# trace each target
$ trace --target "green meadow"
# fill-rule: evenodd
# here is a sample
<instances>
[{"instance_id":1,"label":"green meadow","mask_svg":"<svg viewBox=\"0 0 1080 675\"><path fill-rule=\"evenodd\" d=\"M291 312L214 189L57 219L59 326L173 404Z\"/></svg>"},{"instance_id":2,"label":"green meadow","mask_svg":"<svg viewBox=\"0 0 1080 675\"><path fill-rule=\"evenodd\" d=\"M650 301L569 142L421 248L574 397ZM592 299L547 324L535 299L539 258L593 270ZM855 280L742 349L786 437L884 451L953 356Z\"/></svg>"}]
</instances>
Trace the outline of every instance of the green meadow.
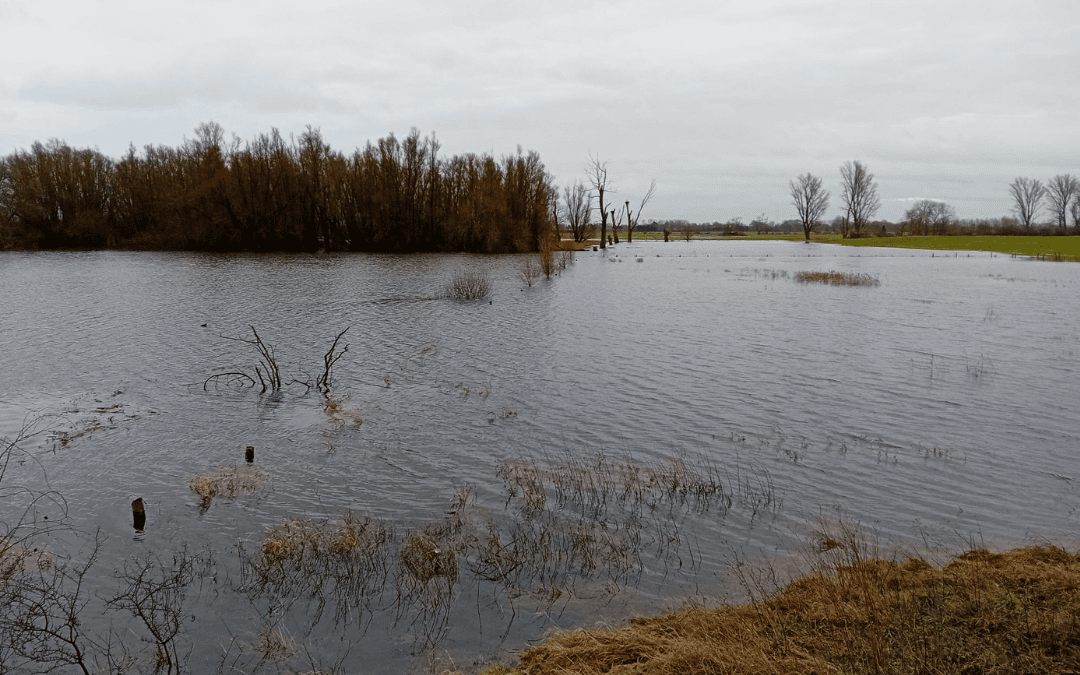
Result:
<instances>
[{"instance_id":1,"label":"green meadow","mask_svg":"<svg viewBox=\"0 0 1080 675\"><path fill-rule=\"evenodd\" d=\"M871 246L956 251L985 251L1058 260L1080 261L1080 237L1072 236L941 236L912 236L851 239L844 240L838 238L825 240L849 246Z\"/></svg>"}]
</instances>

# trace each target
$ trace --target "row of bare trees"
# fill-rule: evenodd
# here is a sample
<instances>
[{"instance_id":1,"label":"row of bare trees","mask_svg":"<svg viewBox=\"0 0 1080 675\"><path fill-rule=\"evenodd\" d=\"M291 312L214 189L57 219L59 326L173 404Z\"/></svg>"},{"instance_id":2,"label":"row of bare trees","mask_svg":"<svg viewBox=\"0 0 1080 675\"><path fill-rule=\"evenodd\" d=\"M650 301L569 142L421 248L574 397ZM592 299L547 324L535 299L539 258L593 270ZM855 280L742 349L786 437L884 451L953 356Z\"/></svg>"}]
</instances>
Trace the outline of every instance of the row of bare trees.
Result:
<instances>
[{"instance_id":1,"label":"row of bare trees","mask_svg":"<svg viewBox=\"0 0 1080 675\"><path fill-rule=\"evenodd\" d=\"M402 140L391 134L348 155L330 148L317 128L308 127L299 137L284 139L276 129L249 142L226 141L223 129L212 121L198 126L195 137L178 148L149 145L140 153L133 147L117 162L92 149L75 149L56 139L0 159L0 246L24 248L115 247L158 249L281 251L451 251L506 252L534 251L555 226L556 187L536 152L521 152L498 159L489 154L441 157L435 136L423 137L414 129Z\"/></svg>"},{"instance_id":2,"label":"row of bare trees","mask_svg":"<svg viewBox=\"0 0 1080 675\"><path fill-rule=\"evenodd\" d=\"M1023 177L1016 178L1009 186L1014 212L1024 230L1031 231L1038 213L1045 206L1049 208L1059 232L1067 232L1067 217L1071 212L1074 227L1080 234L1080 181L1069 173L1053 176L1045 185L1040 180ZM868 235L868 226L881 204L874 177L860 161L845 162L840 171L844 214L833 221L844 238ZM824 188L821 178L808 173L789 181L790 193L807 241L814 230L820 225L828 208L830 195ZM922 199L906 211L904 220L899 225L898 233L903 234L905 226L911 234L924 235L945 234L958 220L953 206L938 200Z\"/></svg>"},{"instance_id":3,"label":"row of bare trees","mask_svg":"<svg viewBox=\"0 0 1080 675\"><path fill-rule=\"evenodd\" d=\"M593 218L594 209L600 213L600 248L606 248L608 221L612 226L614 242L618 243L618 228L625 223L627 241L632 242L634 231L637 227L641 213L652 198L656 188L656 180L652 180L648 189L634 212L630 201L625 199L623 209L609 209L611 188L608 183L608 162L600 159L598 155L590 157L586 167L588 186L582 180L563 187L562 202L558 210L560 224L565 224L575 242L584 242L597 236L596 224ZM594 193L597 204L593 206Z\"/></svg>"},{"instance_id":4,"label":"row of bare trees","mask_svg":"<svg viewBox=\"0 0 1080 675\"><path fill-rule=\"evenodd\" d=\"M873 174L859 160L847 162L840 167L841 181L841 198L846 214L838 220L843 238L860 237L867 233L869 225L881 204ZM789 182L790 193L804 231L805 241L809 242L810 235L821 222L829 205L830 193L823 188L822 179L807 173Z\"/></svg>"},{"instance_id":5,"label":"row of bare trees","mask_svg":"<svg viewBox=\"0 0 1080 675\"><path fill-rule=\"evenodd\" d=\"M1074 226L1080 233L1080 180L1070 174L1060 174L1054 176L1044 185L1041 180L1024 177L1018 177L1009 184L1009 191L1013 201L1013 211L1026 230L1031 230L1039 213L1045 205L1050 211L1058 230L1063 233L1067 230L1067 218L1071 211Z\"/></svg>"}]
</instances>

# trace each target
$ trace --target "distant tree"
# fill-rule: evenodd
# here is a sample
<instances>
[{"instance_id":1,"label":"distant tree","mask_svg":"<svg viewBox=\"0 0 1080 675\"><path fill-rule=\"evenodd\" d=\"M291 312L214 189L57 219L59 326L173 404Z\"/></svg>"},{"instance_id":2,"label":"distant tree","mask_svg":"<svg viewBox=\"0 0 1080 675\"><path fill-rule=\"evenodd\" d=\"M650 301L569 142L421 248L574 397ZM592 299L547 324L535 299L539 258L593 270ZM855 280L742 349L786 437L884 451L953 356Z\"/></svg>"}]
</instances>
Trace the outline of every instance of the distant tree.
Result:
<instances>
[{"instance_id":1,"label":"distant tree","mask_svg":"<svg viewBox=\"0 0 1080 675\"><path fill-rule=\"evenodd\" d=\"M845 209L845 237L858 237L862 236L864 229L880 207L881 203L877 193L877 187L873 176L862 163L856 160L847 162L840 169L842 181L842 198ZM850 229L846 226L846 221L850 221Z\"/></svg>"},{"instance_id":2,"label":"distant tree","mask_svg":"<svg viewBox=\"0 0 1080 675\"><path fill-rule=\"evenodd\" d=\"M600 161L599 154L595 157L591 156L587 167L587 175L593 189L598 195L598 206L601 217L600 248L606 248L607 226L608 214L605 203L605 193L608 189L607 185L608 175L607 161Z\"/></svg>"},{"instance_id":3,"label":"distant tree","mask_svg":"<svg viewBox=\"0 0 1080 675\"><path fill-rule=\"evenodd\" d=\"M568 227L575 242L583 242L595 236L595 226L591 223L592 201L592 196L581 181L575 184L565 186L563 192L563 214Z\"/></svg>"},{"instance_id":4,"label":"distant tree","mask_svg":"<svg viewBox=\"0 0 1080 675\"><path fill-rule=\"evenodd\" d=\"M1013 210L1026 230L1030 230L1044 198L1047 190L1039 180L1025 177L1017 177L1008 187L1014 203Z\"/></svg>"},{"instance_id":5,"label":"distant tree","mask_svg":"<svg viewBox=\"0 0 1080 675\"><path fill-rule=\"evenodd\" d=\"M905 220L911 233L917 235L946 234L956 219L955 210L946 203L934 200L920 200L905 212Z\"/></svg>"},{"instance_id":6,"label":"distant tree","mask_svg":"<svg viewBox=\"0 0 1080 675\"><path fill-rule=\"evenodd\" d=\"M810 242L810 236L824 215L828 208L830 193L822 188L822 179L808 173L788 182L793 203L796 208L804 233L806 243Z\"/></svg>"},{"instance_id":7,"label":"distant tree","mask_svg":"<svg viewBox=\"0 0 1080 675\"><path fill-rule=\"evenodd\" d=\"M1051 210L1055 217L1059 229L1063 234L1067 228L1067 218L1070 206L1080 194L1080 180L1070 174L1059 174L1051 178L1046 185L1046 195Z\"/></svg>"},{"instance_id":8,"label":"distant tree","mask_svg":"<svg viewBox=\"0 0 1080 675\"><path fill-rule=\"evenodd\" d=\"M1074 234L1080 234L1080 195L1077 195L1072 203L1071 210L1074 222Z\"/></svg>"},{"instance_id":9,"label":"distant tree","mask_svg":"<svg viewBox=\"0 0 1080 675\"><path fill-rule=\"evenodd\" d=\"M627 226L627 243L632 242L633 232L637 227L641 212L651 199L655 191L657 181L653 178L647 191L639 204L636 213L631 211L629 206L630 202L626 200Z\"/></svg>"}]
</instances>

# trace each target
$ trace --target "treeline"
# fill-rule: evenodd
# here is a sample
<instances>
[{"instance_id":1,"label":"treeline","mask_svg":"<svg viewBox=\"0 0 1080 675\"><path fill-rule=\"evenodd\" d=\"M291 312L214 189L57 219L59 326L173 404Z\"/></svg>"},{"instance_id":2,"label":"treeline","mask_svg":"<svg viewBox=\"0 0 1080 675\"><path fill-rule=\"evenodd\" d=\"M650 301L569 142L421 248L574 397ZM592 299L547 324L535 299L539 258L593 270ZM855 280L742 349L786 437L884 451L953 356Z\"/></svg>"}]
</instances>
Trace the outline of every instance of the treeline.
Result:
<instances>
[{"instance_id":1,"label":"treeline","mask_svg":"<svg viewBox=\"0 0 1080 675\"><path fill-rule=\"evenodd\" d=\"M235 137L227 144L222 127L212 122L198 126L195 137L178 148L147 145L140 154L133 146L118 162L93 149L75 149L55 139L0 159L0 248L126 248L164 250L251 251L354 251L383 252L460 251L496 253L534 251L553 228L557 191L537 153L521 151L498 159L489 154L441 157L435 136L423 137L414 129L401 141L391 134L348 155L331 148L313 127L287 142L276 129L243 144Z\"/></svg>"}]
</instances>

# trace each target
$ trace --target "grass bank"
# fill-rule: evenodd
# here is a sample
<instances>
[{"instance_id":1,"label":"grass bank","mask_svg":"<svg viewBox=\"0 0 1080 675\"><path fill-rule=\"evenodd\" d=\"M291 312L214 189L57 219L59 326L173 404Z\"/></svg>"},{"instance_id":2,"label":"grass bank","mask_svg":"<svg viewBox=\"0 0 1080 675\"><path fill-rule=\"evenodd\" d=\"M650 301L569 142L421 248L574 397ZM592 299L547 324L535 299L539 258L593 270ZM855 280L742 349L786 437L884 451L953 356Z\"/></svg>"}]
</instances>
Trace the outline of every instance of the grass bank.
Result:
<instances>
[{"instance_id":1,"label":"grass bank","mask_svg":"<svg viewBox=\"0 0 1080 675\"><path fill-rule=\"evenodd\" d=\"M531 675L562 673L599 674L756 673L941 673L1080 673L1080 557L1055 546L1028 547L1003 553L972 550L937 568L919 557L899 562L868 557L858 537L821 538L815 570L771 594L749 585L757 600L747 605L710 607L694 606L661 616L634 619L622 628L560 632L521 653L521 669Z\"/></svg>"},{"instance_id":2,"label":"grass bank","mask_svg":"<svg viewBox=\"0 0 1080 675\"><path fill-rule=\"evenodd\" d=\"M942 236L921 236L879 237L843 240L839 238L827 240L849 246L869 246L956 251L983 251L1064 261L1080 261L1080 236Z\"/></svg>"}]
</instances>

